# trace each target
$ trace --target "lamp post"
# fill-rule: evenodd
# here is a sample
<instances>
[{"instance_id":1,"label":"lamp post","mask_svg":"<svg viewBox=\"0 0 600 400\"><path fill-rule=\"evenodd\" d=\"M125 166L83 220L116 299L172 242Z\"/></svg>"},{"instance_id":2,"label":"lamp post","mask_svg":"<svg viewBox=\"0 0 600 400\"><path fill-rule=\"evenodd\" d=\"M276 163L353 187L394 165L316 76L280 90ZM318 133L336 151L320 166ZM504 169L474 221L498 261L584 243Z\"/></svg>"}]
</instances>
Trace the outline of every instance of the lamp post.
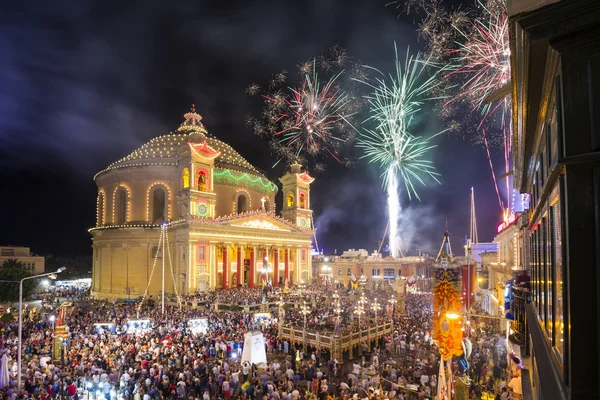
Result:
<instances>
[{"instance_id":1,"label":"lamp post","mask_svg":"<svg viewBox=\"0 0 600 400\"><path fill-rule=\"evenodd\" d=\"M373 310L376 321L377 323L378 313L381 309L381 307L377 299L375 299L372 305L372 310Z\"/></svg>"},{"instance_id":2,"label":"lamp post","mask_svg":"<svg viewBox=\"0 0 600 400\"><path fill-rule=\"evenodd\" d=\"M162 233L161 231L162 243L162 272L161 293L161 314L165 314L165 247L166 243L167 225L168 225L166 221L162 223L161 227Z\"/></svg>"},{"instance_id":3,"label":"lamp post","mask_svg":"<svg viewBox=\"0 0 600 400\"><path fill-rule=\"evenodd\" d=\"M358 315L359 323L358 322L359 330L360 332L361 326L361 317L365 312L363 305L359 302L359 303L354 311L354 313Z\"/></svg>"},{"instance_id":4,"label":"lamp post","mask_svg":"<svg viewBox=\"0 0 600 400\"><path fill-rule=\"evenodd\" d=\"M393 314L395 310L396 300L394 295L391 295L391 298L387 301L390 303L392 311L392 315Z\"/></svg>"},{"instance_id":5,"label":"lamp post","mask_svg":"<svg viewBox=\"0 0 600 400\"><path fill-rule=\"evenodd\" d=\"M304 319L303 332L303 336L305 344L306 346L306 328L307 316L310 312L310 310L308 306L306 305L306 301L303 301L303 305L301 309Z\"/></svg>"},{"instance_id":6,"label":"lamp post","mask_svg":"<svg viewBox=\"0 0 600 400\"><path fill-rule=\"evenodd\" d=\"M284 315L285 311L284 310L284 305L285 303L282 296L280 299L278 303L279 309L280 327L282 327L284 323Z\"/></svg>"},{"instance_id":7,"label":"lamp post","mask_svg":"<svg viewBox=\"0 0 600 400\"><path fill-rule=\"evenodd\" d=\"M26 280L37 278L45 276L49 276L49 277L62 272L67 268L61 266L56 272L46 273L32 276L24 278L19 281L19 296L18 319L18 356L17 354L18 362L18 368L17 387L21 389L22 365L22 304L23 286L23 282Z\"/></svg>"}]
</instances>

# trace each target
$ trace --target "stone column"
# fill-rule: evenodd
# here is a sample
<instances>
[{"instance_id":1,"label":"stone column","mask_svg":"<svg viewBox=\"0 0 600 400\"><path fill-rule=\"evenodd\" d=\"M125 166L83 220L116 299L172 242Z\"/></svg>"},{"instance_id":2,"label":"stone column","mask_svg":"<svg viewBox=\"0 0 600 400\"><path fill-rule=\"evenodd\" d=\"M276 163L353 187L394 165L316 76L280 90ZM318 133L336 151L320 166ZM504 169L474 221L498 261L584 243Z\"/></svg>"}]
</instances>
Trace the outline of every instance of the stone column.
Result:
<instances>
[{"instance_id":1,"label":"stone column","mask_svg":"<svg viewBox=\"0 0 600 400\"><path fill-rule=\"evenodd\" d=\"M273 270L274 268L273 275L273 287L278 286L279 278L279 253L277 248L274 248L273 253Z\"/></svg>"},{"instance_id":2,"label":"stone column","mask_svg":"<svg viewBox=\"0 0 600 400\"><path fill-rule=\"evenodd\" d=\"M238 286L242 284L242 275L243 271L242 266L242 261L243 263L242 256L243 246L237 246L237 258L236 279L236 285Z\"/></svg>"},{"instance_id":3,"label":"stone column","mask_svg":"<svg viewBox=\"0 0 600 400\"><path fill-rule=\"evenodd\" d=\"M285 281L289 281L289 260L290 252L288 248L285 249L284 258L284 284L285 282Z\"/></svg>"},{"instance_id":4,"label":"stone column","mask_svg":"<svg viewBox=\"0 0 600 400\"><path fill-rule=\"evenodd\" d=\"M249 287L254 289L255 285L255 247L252 246L250 249L250 257L249 278Z\"/></svg>"},{"instance_id":5,"label":"stone column","mask_svg":"<svg viewBox=\"0 0 600 400\"><path fill-rule=\"evenodd\" d=\"M268 248L264 247L262 251L262 275L263 281L265 284L268 280ZM267 268L264 267L266 266Z\"/></svg>"},{"instance_id":6,"label":"stone column","mask_svg":"<svg viewBox=\"0 0 600 400\"><path fill-rule=\"evenodd\" d=\"M227 245L223 245L223 259L222 266L223 264L222 281L222 289L225 290L229 289L229 272L230 268L229 264L228 251L229 246Z\"/></svg>"}]
</instances>

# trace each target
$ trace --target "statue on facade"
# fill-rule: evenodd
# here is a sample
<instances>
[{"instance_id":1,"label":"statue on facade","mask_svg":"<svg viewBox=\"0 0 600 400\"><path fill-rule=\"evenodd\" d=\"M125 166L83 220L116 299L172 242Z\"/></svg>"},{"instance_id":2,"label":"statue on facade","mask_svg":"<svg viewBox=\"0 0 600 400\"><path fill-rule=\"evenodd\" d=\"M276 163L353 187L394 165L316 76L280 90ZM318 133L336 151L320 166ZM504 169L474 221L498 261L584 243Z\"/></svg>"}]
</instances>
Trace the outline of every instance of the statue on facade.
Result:
<instances>
[{"instance_id":1,"label":"statue on facade","mask_svg":"<svg viewBox=\"0 0 600 400\"><path fill-rule=\"evenodd\" d=\"M290 290L289 285L289 279L286 279L285 282L283 293L285 294L289 294Z\"/></svg>"}]
</instances>

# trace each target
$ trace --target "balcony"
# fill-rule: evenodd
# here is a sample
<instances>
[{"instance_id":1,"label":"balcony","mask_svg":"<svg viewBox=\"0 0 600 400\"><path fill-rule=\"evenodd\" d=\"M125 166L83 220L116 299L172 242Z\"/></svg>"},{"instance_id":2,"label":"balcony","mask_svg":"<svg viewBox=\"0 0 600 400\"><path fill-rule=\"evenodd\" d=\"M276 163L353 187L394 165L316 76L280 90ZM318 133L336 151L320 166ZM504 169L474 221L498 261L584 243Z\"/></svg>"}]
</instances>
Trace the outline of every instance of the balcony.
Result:
<instances>
[{"instance_id":1,"label":"balcony","mask_svg":"<svg viewBox=\"0 0 600 400\"><path fill-rule=\"evenodd\" d=\"M511 337L512 341L520 346L524 355L528 357L530 356L530 344L529 342L530 338L529 329L526 316L526 305L531 302L531 293L529 289L525 287L521 287L516 285L513 289L513 295L514 299L511 305L511 312L514 317L512 328L514 333Z\"/></svg>"}]
</instances>

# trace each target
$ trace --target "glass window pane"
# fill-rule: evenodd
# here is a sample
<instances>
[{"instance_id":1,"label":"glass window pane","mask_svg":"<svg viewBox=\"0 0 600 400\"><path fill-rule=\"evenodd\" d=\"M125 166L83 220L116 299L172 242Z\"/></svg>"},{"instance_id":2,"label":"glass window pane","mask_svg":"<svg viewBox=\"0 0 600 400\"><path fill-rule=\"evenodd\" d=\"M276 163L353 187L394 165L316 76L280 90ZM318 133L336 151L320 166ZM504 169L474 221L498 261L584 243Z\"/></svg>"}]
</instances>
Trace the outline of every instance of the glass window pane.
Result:
<instances>
[{"instance_id":1,"label":"glass window pane","mask_svg":"<svg viewBox=\"0 0 600 400\"><path fill-rule=\"evenodd\" d=\"M545 313L546 299L545 283L546 279L545 274L545 262L544 239L545 232L544 225L544 220L538 226L539 235L538 233L538 250L539 258L538 262L539 268L539 284L540 292L539 296L540 300L539 310L540 314L540 318L543 326L545 325L546 317Z\"/></svg>"},{"instance_id":2,"label":"glass window pane","mask_svg":"<svg viewBox=\"0 0 600 400\"><path fill-rule=\"evenodd\" d=\"M530 237L530 254L529 252L530 259L530 263L532 280L531 284L532 290L532 300L536 305L538 304L537 293L538 295L537 284L537 270L536 261L535 230Z\"/></svg>"},{"instance_id":3,"label":"glass window pane","mask_svg":"<svg viewBox=\"0 0 600 400\"><path fill-rule=\"evenodd\" d=\"M563 283L562 240L562 230L561 203L559 195L557 192L556 202L554 206L554 216L553 247L555 263L554 292L555 298L554 305L554 320L555 348L559 359L562 363L564 352L564 322Z\"/></svg>"},{"instance_id":4,"label":"glass window pane","mask_svg":"<svg viewBox=\"0 0 600 400\"><path fill-rule=\"evenodd\" d=\"M544 241L544 248L546 256L546 283L545 287L546 295L546 331L551 341L553 337L552 333L553 327L552 312L553 314L552 303L553 299L552 297L553 271L552 254L550 250L551 248L551 230L549 229L551 217L549 218L544 218L544 228L545 232Z\"/></svg>"}]
</instances>

